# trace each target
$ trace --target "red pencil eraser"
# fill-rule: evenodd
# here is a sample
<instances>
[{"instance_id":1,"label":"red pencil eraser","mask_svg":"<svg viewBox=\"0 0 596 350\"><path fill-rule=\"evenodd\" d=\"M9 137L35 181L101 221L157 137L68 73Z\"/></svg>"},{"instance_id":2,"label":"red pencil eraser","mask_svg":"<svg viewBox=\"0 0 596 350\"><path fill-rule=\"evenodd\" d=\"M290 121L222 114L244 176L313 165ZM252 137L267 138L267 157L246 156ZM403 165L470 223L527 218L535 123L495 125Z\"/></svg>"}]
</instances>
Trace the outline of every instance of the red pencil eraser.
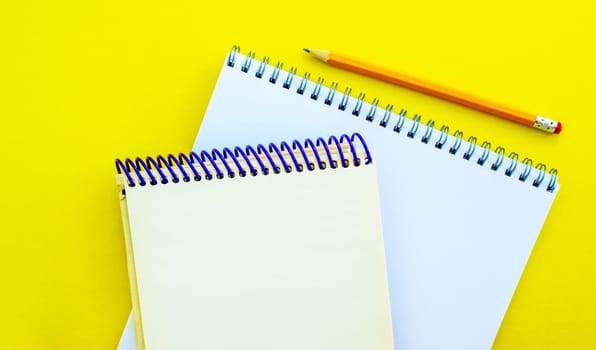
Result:
<instances>
[{"instance_id":1,"label":"red pencil eraser","mask_svg":"<svg viewBox=\"0 0 596 350\"><path fill-rule=\"evenodd\" d=\"M557 125L555 129L554 133L557 134L561 133L562 129L562 125L561 122L557 122Z\"/></svg>"}]
</instances>

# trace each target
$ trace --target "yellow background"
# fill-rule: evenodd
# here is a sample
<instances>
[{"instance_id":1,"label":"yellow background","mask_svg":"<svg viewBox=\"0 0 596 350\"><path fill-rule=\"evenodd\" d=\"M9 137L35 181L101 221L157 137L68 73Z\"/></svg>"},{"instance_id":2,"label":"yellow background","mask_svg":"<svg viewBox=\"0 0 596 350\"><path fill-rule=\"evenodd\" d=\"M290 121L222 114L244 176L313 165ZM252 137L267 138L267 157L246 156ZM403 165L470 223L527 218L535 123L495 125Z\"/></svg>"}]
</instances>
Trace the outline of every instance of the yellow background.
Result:
<instances>
[{"instance_id":1,"label":"yellow background","mask_svg":"<svg viewBox=\"0 0 596 350\"><path fill-rule=\"evenodd\" d=\"M596 177L594 173L594 107L596 47L595 8L587 1L546 2L406 1L331 2L326 0L293 2L203 1L168 2L152 1L60 1L31 1L0 5L1 142L0 301L0 349L114 349L130 308L121 222L114 179L114 158L190 150L225 55L234 43L257 52L258 59L266 55L326 79L367 92L367 101L374 97L436 121L478 137L559 169L561 187L494 345L494 349L596 349L596 220ZM332 49L563 121L563 134L554 136L324 65L301 52L304 47Z\"/></svg>"}]
</instances>

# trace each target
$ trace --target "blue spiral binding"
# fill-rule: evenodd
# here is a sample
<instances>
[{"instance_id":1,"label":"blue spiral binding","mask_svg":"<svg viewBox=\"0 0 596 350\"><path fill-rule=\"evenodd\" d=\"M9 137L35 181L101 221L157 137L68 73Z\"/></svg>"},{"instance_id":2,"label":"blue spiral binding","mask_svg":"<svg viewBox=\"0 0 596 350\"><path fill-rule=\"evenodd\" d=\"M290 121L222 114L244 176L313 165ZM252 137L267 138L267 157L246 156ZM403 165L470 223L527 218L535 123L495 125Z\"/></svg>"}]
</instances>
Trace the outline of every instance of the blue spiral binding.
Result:
<instances>
[{"instance_id":1,"label":"blue spiral binding","mask_svg":"<svg viewBox=\"0 0 596 350\"><path fill-rule=\"evenodd\" d=\"M326 154L328 158L329 162L331 168L336 168L336 164L334 164L334 161L329 148L327 145L326 141L321 137L318 137L316 141L316 146L323 146ZM325 163L323 163L323 168L325 167Z\"/></svg>"},{"instance_id":2,"label":"blue spiral binding","mask_svg":"<svg viewBox=\"0 0 596 350\"><path fill-rule=\"evenodd\" d=\"M311 171L315 169L314 163L312 163L306 154L305 148L302 145L299 141L295 140L294 140L292 144L292 149L298 149L303 157L304 160L306 165L307 169ZM302 171L302 169L299 170Z\"/></svg>"},{"instance_id":3,"label":"blue spiral binding","mask_svg":"<svg viewBox=\"0 0 596 350\"><path fill-rule=\"evenodd\" d=\"M157 160L159 167L163 169L164 165L172 177L172 181L175 183L179 183L179 179L176 173L173 169L171 165L162 155L157 155Z\"/></svg>"},{"instance_id":4,"label":"blue spiral binding","mask_svg":"<svg viewBox=\"0 0 596 350\"><path fill-rule=\"evenodd\" d=\"M291 168L287 163L284 158L279 149L274 143L270 143L269 146L269 152L275 152L278 156L280 160L281 161L285 171L288 173L291 171Z\"/></svg>"},{"instance_id":5,"label":"blue spiral binding","mask_svg":"<svg viewBox=\"0 0 596 350\"><path fill-rule=\"evenodd\" d=\"M304 143L305 150L306 148L310 148L314 153L319 169L324 169L325 167L325 163L322 161L315 145L311 139L306 139Z\"/></svg>"},{"instance_id":6,"label":"blue spiral binding","mask_svg":"<svg viewBox=\"0 0 596 350\"><path fill-rule=\"evenodd\" d=\"M338 151L341 149L341 146L339 141L335 136L331 136L328 141L328 145L331 145L332 142L335 143L336 147ZM343 152L340 151L339 153L340 157L340 164L343 166L341 167L346 167L349 165L348 164L344 156Z\"/></svg>"},{"instance_id":7,"label":"blue spiral binding","mask_svg":"<svg viewBox=\"0 0 596 350\"><path fill-rule=\"evenodd\" d=\"M225 147L223 150L223 154L225 158L228 158L228 155L234 162L234 163L236 166L241 177L242 177L246 176L246 172L238 160L236 156L229 148Z\"/></svg>"},{"instance_id":8,"label":"blue spiral binding","mask_svg":"<svg viewBox=\"0 0 596 350\"><path fill-rule=\"evenodd\" d=\"M261 168L261 170L264 175L268 175L269 173L269 168L266 167L264 163L259 156L259 153L251 146L246 146L246 154L248 155L252 154L255 159L256 159L258 163Z\"/></svg>"},{"instance_id":9,"label":"blue spiral binding","mask_svg":"<svg viewBox=\"0 0 596 350\"><path fill-rule=\"evenodd\" d=\"M356 153L355 147L352 141L354 141L349 136L344 134L340 138L338 143L347 142L350 148L350 153L351 151L354 160L354 164L355 166L359 166L360 164L360 160L357 156L357 151ZM343 165L344 163L344 167L347 167L349 163L348 163L346 159L345 163L342 162Z\"/></svg>"},{"instance_id":10,"label":"blue spiral binding","mask_svg":"<svg viewBox=\"0 0 596 350\"><path fill-rule=\"evenodd\" d=\"M168 159L169 164L170 164L174 163L178 168L182 175L182 178L184 182L189 182L190 180L190 178L179 160L172 154L169 154L167 159Z\"/></svg>"},{"instance_id":11,"label":"blue spiral binding","mask_svg":"<svg viewBox=\"0 0 596 350\"><path fill-rule=\"evenodd\" d=\"M255 176L259 173L250 161L246 153L238 146L237 145L234 149L234 153L237 158L239 155L242 156L245 161L248 165L252 176Z\"/></svg>"},{"instance_id":12,"label":"blue spiral binding","mask_svg":"<svg viewBox=\"0 0 596 350\"><path fill-rule=\"evenodd\" d=\"M261 144L257 144L257 153L260 154L264 154L269 161L272 167L275 174L276 174L280 173L280 169L275 162L271 156L270 152ZM269 173L265 173L266 176Z\"/></svg>"},{"instance_id":13,"label":"blue spiral binding","mask_svg":"<svg viewBox=\"0 0 596 350\"><path fill-rule=\"evenodd\" d=\"M214 149L209 152L204 150L199 153L191 152L189 154L181 153L177 156L170 154L165 157L161 155L143 158L137 157L134 161L129 158L115 160L116 169L118 174L124 174L129 187L152 185L158 185L160 179L162 184L173 183L207 180L220 179L224 178L224 173L218 164L222 164L229 178L235 177L236 172L243 177L247 175L247 171L239 158L243 159L252 176L258 176L257 163L264 175L270 174L270 170L277 174L281 173L282 168L286 174L292 172L292 164L299 173L306 169L310 171L327 169L326 163L322 160L318 146L322 147L331 168L337 168L338 161L344 168L349 166L348 155L350 155L354 166L360 166L362 161L358 156L356 142L359 142L365 153L365 159L364 164L371 164L372 156L364 139L360 134L355 133L351 135L344 134L339 137L331 136L327 139L319 137L315 142L308 138L302 142L295 140L290 144L286 142L274 143L269 143L267 148L262 144L257 144L256 149L251 146L230 148ZM334 145L340 160L335 159L328 145ZM267 159L269 167L263 162L262 155ZM309 148L313 155L314 159L306 153ZM303 162L295 155L300 152ZM343 149L345 144L349 149L349 153ZM215 177L207 164L215 171Z\"/></svg>"},{"instance_id":14,"label":"blue spiral binding","mask_svg":"<svg viewBox=\"0 0 596 350\"><path fill-rule=\"evenodd\" d=\"M223 155L219 150L213 148L212 153L212 158L214 163L216 159L220 159L225 167L227 171L228 175L228 177L232 178L234 177L234 173L229 164L225 161L225 157ZM223 175L224 174L220 175L218 173L218 176L222 177Z\"/></svg>"},{"instance_id":15,"label":"blue spiral binding","mask_svg":"<svg viewBox=\"0 0 596 350\"><path fill-rule=\"evenodd\" d=\"M280 143L281 147L280 146L281 151L287 151L290 156L292 160L294 165L299 173L303 171L303 167L298 161L294 153L290 147L287 143L287 142L284 141ZM306 161L308 164L308 159ZM303 156L305 155L303 152ZM290 170L291 172L291 167Z\"/></svg>"},{"instance_id":16,"label":"blue spiral binding","mask_svg":"<svg viewBox=\"0 0 596 350\"><path fill-rule=\"evenodd\" d=\"M131 159L127 159L125 160L126 168L124 169L129 170L132 166L132 168L136 174L139 179L140 185L143 186L146 184L145 180L141 174L140 170L134 166L134 164Z\"/></svg>"},{"instance_id":17,"label":"blue spiral binding","mask_svg":"<svg viewBox=\"0 0 596 350\"><path fill-rule=\"evenodd\" d=\"M190 155L191 162L187 164L189 164L192 168L193 167L192 164L194 163L195 159L199 164L205 173L205 176L207 180L210 180L214 177L206 166L203 161L195 152L191 152Z\"/></svg>"},{"instance_id":18,"label":"blue spiral binding","mask_svg":"<svg viewBox=\"0 0 596 350\"><path fill-rule=\"evenodd\" d=\"M211 164L215 170L216 172L216 177L219 179L223 178L224 176L223 174L217 165L215 161L209 154L207 151L203 150L200 154L201 156L201 160L204 162L206 158Z\"/></svg>"},{"instance_id":19,"label":"blue spiral binding","mask_svg":"<svg viewBox=\"0 0 596 350\"><path fill-rule=\"evenodd\" d=\"M116 159L116 166L117 172L118 174L122 174L122 172L124 172L130 186L135 186L134 181L130 173L130 169L128 169L125 165L120 159Z\"/></svg>"},{"instance_id":20,"label":"blue spiral binding","mask_svg":"<svg viewBox=\"0 0 596 350\"><path fill-rule=\"evenodd\" d=\"M182 153L179 154L179 159L181 163L185 160L186 164L191 164L192 162L191 158L189 158L186 154ZM201 177L197 169L193 166L190 167L193 172L195 181L199 181L201 178Z\"/></svg>"},{"instance_id":21,"label":"blue spiral binding","mask_svg":"<svg viewBox=\"0 0 596 350\"><path fill-rule=\"evenodd\" d=\"M139 157L138 156L135 160L135 165L139 168L143 167L143 168L150 178L150 184L153 185L157 184L157 181L153 174L150 170L151 169L143 159Z\"/></svg>"}]
</instances>

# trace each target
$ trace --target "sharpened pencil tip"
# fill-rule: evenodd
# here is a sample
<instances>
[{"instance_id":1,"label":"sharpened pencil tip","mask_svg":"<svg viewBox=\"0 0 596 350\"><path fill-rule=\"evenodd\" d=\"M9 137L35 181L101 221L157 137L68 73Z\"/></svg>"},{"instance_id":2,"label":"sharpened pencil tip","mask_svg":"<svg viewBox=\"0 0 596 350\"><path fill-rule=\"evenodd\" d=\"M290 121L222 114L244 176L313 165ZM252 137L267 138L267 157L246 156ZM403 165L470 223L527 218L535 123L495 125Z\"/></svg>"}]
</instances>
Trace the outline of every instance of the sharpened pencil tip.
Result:
<instances>
[{"instance_id":1,"label":"sharpened pencil tip","mask_svg":"<svg viewBox=\"0 0 596 350\"><path fill-rule=\"evenodd\" d=\"M306 48L303 48L304 51L308 53L310 53L310 49Z\"/></svg>"}]
</instances>

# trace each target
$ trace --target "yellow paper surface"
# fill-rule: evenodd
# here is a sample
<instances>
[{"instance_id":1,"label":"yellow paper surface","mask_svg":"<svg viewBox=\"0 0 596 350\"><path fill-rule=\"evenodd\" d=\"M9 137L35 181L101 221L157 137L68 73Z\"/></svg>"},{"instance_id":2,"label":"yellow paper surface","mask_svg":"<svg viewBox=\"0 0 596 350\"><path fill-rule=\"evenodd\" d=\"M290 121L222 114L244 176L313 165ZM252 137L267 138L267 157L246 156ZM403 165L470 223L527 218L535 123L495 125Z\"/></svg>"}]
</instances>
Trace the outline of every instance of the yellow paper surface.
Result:
<instances>
[{"instance_id":1,"label":"yellow paper surface","mask_svg":"<svg viewBox=\"0 0 596 350\"><path fill-rule=\"evenodd\" d=\"M190 150L224 56L234 43L257 52L257 59L266 54L331 82L336 80L348 85L366 87L367 101L378 96L382 105L390 103L474 136L559 168L561 188L522 278L495 343L494 349L595 348L596 268L593 214L596 210L594 178L591 157L592 110L596 59L594 5L587 1L570 1L558 5L535 1L507 1L491 4L468 1L395 2L381 1L358 4L311 1L250 3L238 1L204 4L200 2L80 2L61 0L52 2L37 1L2 5L0 17L2 88L0 110L4 123L1 129L2 173L0 264L3 274L0 348L43 349L114 349L130 309L125 253L117 194L113 181L113 158L129 155ZM332 49L562 121L563 134L554 136L321 64L301 52L302 47Z\"/></svg>"}]
</instances>

